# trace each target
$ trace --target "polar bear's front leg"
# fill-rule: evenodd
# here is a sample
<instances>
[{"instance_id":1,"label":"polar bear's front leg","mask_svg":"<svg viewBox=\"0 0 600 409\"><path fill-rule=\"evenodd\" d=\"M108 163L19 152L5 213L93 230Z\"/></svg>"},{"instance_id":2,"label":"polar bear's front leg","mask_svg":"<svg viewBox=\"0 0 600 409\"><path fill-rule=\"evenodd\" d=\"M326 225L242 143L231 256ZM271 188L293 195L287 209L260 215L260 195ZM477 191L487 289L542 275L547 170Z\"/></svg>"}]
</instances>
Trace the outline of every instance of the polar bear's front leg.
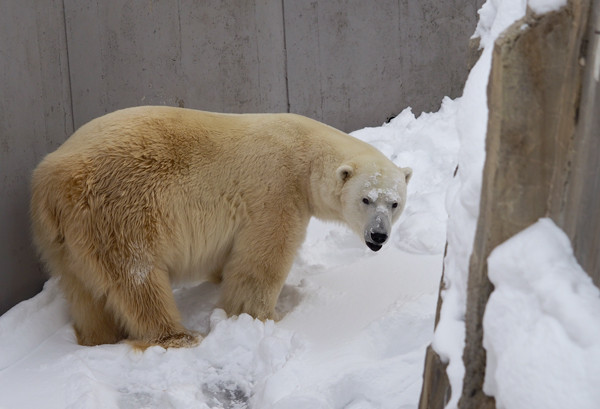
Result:
<instances>
[{"instance_id":1,"label":"polar bear's front leg","mask_svg":"<svg viewBox=\"0 0 600 409\"><path fill-rule=\"evenodd\" d=\"M236 257L227 264L223 274L222 289L220 305L230 316L245 313L261 320L276 319L275 308L276 303L288 273L289 263L285 262L271 263L263 263L258 260L251 260L241 257Z\"/></svg>"},{"instance_id":2,"label":"polar bear's front leg","mask_svg":"<svg viewBox=\"0 0 600 409\"><path fill-rule=\"evenodd\" d=\"M230 257L223 270L222 292L220 306L225 309L228 315L237 315L245 313L261 320L271 319L278 320L275 311L275 306L298 249L304 237L308 221L300 220L296 217L288 216L285 223L270 223L271 232L263 230L266 224L259 224L263 229L259 231L249 229L241 232L236 236L234 245Z\"/></svg>"}]
</instances>

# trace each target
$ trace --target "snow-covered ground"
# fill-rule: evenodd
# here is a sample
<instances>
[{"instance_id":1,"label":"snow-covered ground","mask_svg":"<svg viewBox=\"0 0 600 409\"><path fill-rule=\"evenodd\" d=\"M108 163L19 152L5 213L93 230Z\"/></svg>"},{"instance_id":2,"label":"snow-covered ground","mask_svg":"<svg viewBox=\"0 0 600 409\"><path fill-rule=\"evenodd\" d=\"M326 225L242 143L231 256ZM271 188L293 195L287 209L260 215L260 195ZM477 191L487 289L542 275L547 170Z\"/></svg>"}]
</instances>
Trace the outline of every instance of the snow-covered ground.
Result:
<instances>
[{"instance_id":1,"label":"snow-covered ground","mask_svg":"<svg viewBox=\"0 0 600 409\"><path fill-rule=\"evenodd\" d=\"M456 166L458 143L454 122L457 102L446 98L439 113L421 115L418 119L407 109L385 126L357 131L355 135L377 147L399 165L412 167L414 171L405 212L395 227L390 243L377 253L371 252L360 239L344 227L313 221L279 300L278 309L285 315L281 321L262 323L246 315L227 319L223 311L215 309L219 288L211 283L176 291L176 297L187 327L208 335L197 348L165 350L156 346L140 354L126 344L85 347L77 345L64 300L54 281L50 280L39 295L16 306L0 318L0 408L206 408L415 408L419 399L425 347L431 342L446 231L445 192Z\"/></svg>"},{"instance_id":2,"label":"snow-covered ground","mask_svg":"<svg viewBox=\"0 0 600 409\"><path fill-rule=\"evenodd\" d=\"M600 292L576 261L568 236L549 219L540 220L497 247L488 258L489 277L495 287L486 307L484 319L484 346L487 352L486 378L484 388L485 393L496 397L497 408L523 409L540 408L557 408L596 409L600 407Z\"/></svg>"}]
</instances>

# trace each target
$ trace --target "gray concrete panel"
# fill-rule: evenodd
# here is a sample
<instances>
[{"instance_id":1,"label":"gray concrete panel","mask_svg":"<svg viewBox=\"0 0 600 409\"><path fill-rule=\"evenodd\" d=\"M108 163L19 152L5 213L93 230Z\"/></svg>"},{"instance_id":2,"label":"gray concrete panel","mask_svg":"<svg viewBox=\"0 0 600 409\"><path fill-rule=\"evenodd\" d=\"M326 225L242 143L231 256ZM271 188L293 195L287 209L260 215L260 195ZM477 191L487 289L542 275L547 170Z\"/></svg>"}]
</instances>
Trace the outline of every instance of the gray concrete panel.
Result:
<instances>
[{"instance_id":1,"label":"gray concrete panel","mask_svg":"<svg viewBox=\"0 0 600 409\"><path fill-rule=\"evenodd\" d=\"M133 105L170 105L225 112L283 111L287 109L281 4L267 1L240 1L234 2L181 0L132 2L125 0L102 2L66 0L67 30L72 76L74 111L77 126L107 112Z\"/></svg>"},{"instance_id":2,"label":"gray concrete panel","mask_svg":"<svg viewBox=\"0 0 600 409\"><path fill-rule=\"evenodd\" d=\"M73 93L73 107L76 128L98 116L121 108L138 105L179 105L185 96L186 80L181 65L181 55L178 1L174 0L157 2L144 1L134 2L123 0L106 2L65 0L66 26Z\"/></svg>"},{"instance_id":3,"label":"gray concrete panel","mask_svg":"<svg viewBox=\"0 0 600 409\"><path fill-rule=\"evenodd\" d=\"M192 0L182 1L181 15L183 64L188 78L190 104L197 108L216 111L233 112L282 112L287 110L287 99L285 83L285 58L283 38L283 25L281 3L264 0L223 2L218 0L209 0L199 3Z\"/></svg>"},{"instance_id":4,"label":"gray concrete panel","mask_svg":"<svg viewBox=\"0 0 600 409\"><path fill-rule=\"evenodd\" d=\"M0 240L0 314L19 301L30 297L40 290L46 278L40 267L30 239L29 206L29 184L31 172L45 154L59 146L72 131L72 120L68 78L68 66L63 21L62 0L42 1L5 1L0 4Z\"/></svg>"},{"instance_id":5,"label":"gray concrete panel","mask_svg":"<svg viewBox=\"0 0 600 409\"><path fill-rule=\"evenodd\" d=\"M327 2L284 0L290 111L310 116L346 131L379 125L387 118L410 106L416 114L437 109L443 96L458 97L461 93L467 73L468 41L476 24L478 7L483 1L457 1L441 2L433 0L414 1L410 0L401 1L381 0L374 2L351 0Z\"/></svg>"},{"instance_id":6,"label":"gray concrete panel","mask_svg":"<svg viewBox=\"0 0 600 409\"><path fill-rule=\"evenodd\" d=\"M468 72L469 48L469 40L473 33L478 19L477 10L483 5L483 0L449 0L445 1L429 0L418 1L412 0L400 1L399 43L402 48L401 54L402 88L402 103L412 107L415 113L437 111L443 96L457 97L461 95Z\"/></svg>"},{"instance_id":7,"label":"gray concrete panel","mask_svg":"<svg viewBox=\"0 0 600 409\"><path fill-rule=\"evenodd\" d=\"M286 33L290 111L309 116L346 131L354 130L367 125L380 125L386 117L400 112L401 84L400 48L397 44L399 18L397 1L385 0L374 3L357 0L326 2L284 1Z\"/></svg>"}]
</instances>

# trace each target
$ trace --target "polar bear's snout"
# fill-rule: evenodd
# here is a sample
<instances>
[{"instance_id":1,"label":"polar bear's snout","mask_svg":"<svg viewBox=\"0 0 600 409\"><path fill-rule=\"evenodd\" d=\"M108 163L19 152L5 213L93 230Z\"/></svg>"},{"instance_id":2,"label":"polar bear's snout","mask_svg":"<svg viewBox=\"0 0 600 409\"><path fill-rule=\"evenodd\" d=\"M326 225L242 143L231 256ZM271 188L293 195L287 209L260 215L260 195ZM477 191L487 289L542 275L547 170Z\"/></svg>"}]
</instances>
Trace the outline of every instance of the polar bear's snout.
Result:
<instances>
[{"instance_id":1,"label":"polar bear's snout","mask_svg":"<svg viewBox=\"0 0 600 409\"><path fill-rule=\"evenodd\" d=\"M389 216L381 212L377 212L369 221L365 229L364 236L366 245L373 251L378 251L388 239L391 226L391 221Z\"/></svg>"}]
</instances>

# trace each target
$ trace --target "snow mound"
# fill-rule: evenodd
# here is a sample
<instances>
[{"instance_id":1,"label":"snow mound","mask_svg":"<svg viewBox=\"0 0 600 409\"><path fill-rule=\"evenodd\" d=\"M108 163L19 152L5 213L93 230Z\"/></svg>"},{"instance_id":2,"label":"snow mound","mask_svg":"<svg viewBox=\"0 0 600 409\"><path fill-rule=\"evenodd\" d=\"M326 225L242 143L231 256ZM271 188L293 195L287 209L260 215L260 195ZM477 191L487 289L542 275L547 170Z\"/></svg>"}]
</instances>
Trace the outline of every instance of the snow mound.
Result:
<instances>
[{"instance_id":1,"label":"snow mound","mask_svg":"<svg viewBox=\"0 0 600 409\"><path fill-rule=\"evenodd\" d=\"M498 409L504 409L597 408L600 398L600 292L576 261L568 237L549 219L542 219L496 248L488 258L489 277L495 287L488 302L484 317L484 346L487 352L487 364L484 391L488 394L495 396Z\"/></svg>"}]
</instances>

